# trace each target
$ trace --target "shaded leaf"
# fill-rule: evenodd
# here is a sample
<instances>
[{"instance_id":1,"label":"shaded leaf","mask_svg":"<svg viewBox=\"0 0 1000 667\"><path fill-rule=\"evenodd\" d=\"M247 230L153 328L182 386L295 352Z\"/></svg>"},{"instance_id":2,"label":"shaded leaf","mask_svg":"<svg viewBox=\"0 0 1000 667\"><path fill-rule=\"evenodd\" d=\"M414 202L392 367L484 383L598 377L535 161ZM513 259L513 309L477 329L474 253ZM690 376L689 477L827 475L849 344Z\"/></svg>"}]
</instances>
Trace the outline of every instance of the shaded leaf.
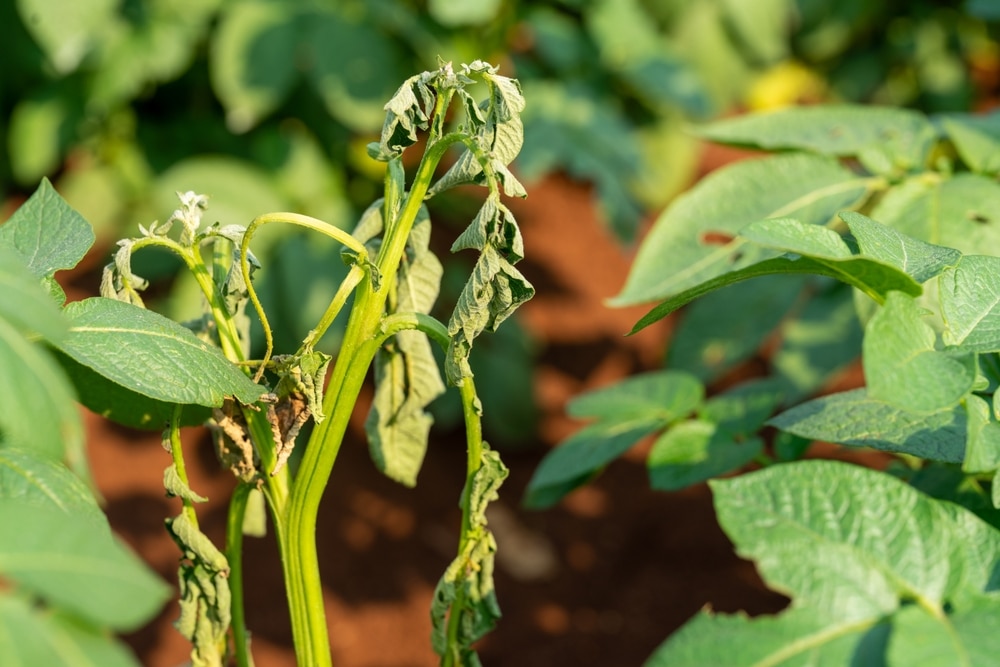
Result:
<instances>
[{"instance_id":1,"label":"shaded leaf","mask_svg":"<svg viewBox=\"0 0 1000 667\"><path fill-rule=\"evenodd\" d=\"M0 448L0 503L11 501L28 505L59 509L67 515L86 522L93 526L108 529L108 523L91 490L83 480L58 461L43 457L31 450L9 447Z\"/></svg>"},{"instance_id":2,"label":"shaded leaf","mask_svg":"<svg viewBox=\"0 0 1000 667\"><path fill-rule=\"evenodd\" d=\"M865 446L891 452L900 452L934 460L958 463L964 459L967 421L965 410L960 408L947 409L931 413L914 413L870 397L866 389L856 389L815 399L792 408L769 420L768 424L803 438L855 446Z\"/></svg>"},{"instance_id":3,"label":"shaded leaf","mask_svg":"<svg viewBox=\"0 0 1000 667\"><path fill-rule=\"evenodd\" d=\"M952 142L959 155L972 171L995 175L1000 169L1000 114L994 112L986 115L958 114L947 114L937 117L937 123Z\"/></svg>"},{"instance_id":4,"label":"shaded leaf","mask_svg":"<svg viewBox=\"0 0 1000 667\"><path fill-rule=\"evenodd\" d=\"M22 334L36 333L50 341L57 341L66 335L68 324L61 314L58 306L51 299L36 277L31 274L25 267L21 257L0 244L0 317Z\"/></svg>"},{"instance_id":5,"label":"shaded leaf","mask_svg":"<svg viewBox=\"0 0 1000 667\"><path fill-rule=\"evenodd\" d=\"M645 373L628 378L612 385L579 395L570 401L567 411L570 416L578 418L596 418L612 422L623 422L635 420L657 420L665 424L688 415L700 405L704 397L704 387L695 377L685 372L668 370Z\"/></svg>"},{"instance_id":6,"label":"shaded leaf","mask_svg":"<svg viewBox=\"0 0 1000 667\"><path fill-rule=\"evenodd\" d=\"M0 504L0 570L5 577L51 604L68 610L92 623L124 631L135 629L150 619L168 598L170 590L138 558L113 539L109 531L95 528L92 522L80 520L54 507L41 507L17 501L3 500Z\"/></svg>"},{"instance_id":7,"label":"shaded leaf","mask_svg":"<svg viewBox=\"0 0 1000 667\"><path fill-rule=\"evenodd\" d=\"M730 434L721 431L718 424L697 419L680 422L671 427L654 442L646 463L652 488L664 491L679 490L738 468L753 460L763 449L763 439L754 437L739 441L733 439Z\"/></svg>"}]
</instances>

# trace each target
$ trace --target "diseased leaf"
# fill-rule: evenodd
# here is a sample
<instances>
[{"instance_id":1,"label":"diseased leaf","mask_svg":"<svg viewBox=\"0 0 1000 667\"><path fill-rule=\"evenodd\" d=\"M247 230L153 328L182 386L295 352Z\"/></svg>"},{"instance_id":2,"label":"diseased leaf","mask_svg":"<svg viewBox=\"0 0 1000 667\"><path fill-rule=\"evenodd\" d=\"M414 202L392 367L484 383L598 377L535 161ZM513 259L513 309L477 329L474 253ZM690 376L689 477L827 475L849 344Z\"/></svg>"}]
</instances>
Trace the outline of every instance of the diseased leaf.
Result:
<instances>
[{"instance_id":1,"label":"diseased leaf","mask_svg":"<svg viewBox=\"0 0 1000 667\"><path fill-rule=\"evenodd\" d=\"M446 359L446 374L450 383L459 385L464 377L472 377L472 372L468 362L468 356L475 338L484 331L495 331L501 322L512 314L515 309L534 295L534 289L523 275L492 245L488 245L481 253L471 275L460 296L448 325L448 331L451 341Z\"/></svg>"},{"instance_id":2,"label":"diseased leaf","mask_svg":"<svg viewBox=\"0 0 1000 667\"><path fill-rule=\"evenodd\" d=\"M937 136L935 128L923 114L901 108L841 105L795 107L741 116L716 122L700 128L699 133L704 137L717 142L757 147L770 150L799 149L839 157L853 156L865 158L874 153L880 154L887 166L905 170L922 166Z\"/></svg>"},{"instance_id":3,"label":"diseased leaf","mask_svg":"<svg viewBox=\"0 0 1000 667\"><path fill-rule=\"evenodd\" d=\"M67 610L91 623L122 631L136 629L151 618L168 598L170 590L139 559L113 539L109 531L96 528L92 521L83 521L53 506L47 507L4 498L0 503L0 570L5 578L53 605Z\"/></svg>"},{"instance_id":4,"label":"diseased leaf","mask_svg":"<svg viewBox=\"0 0 1000 667\"><path fill-rule=\"evenodd\" d=\"M907 411L892 404L872 398L864 388L830 395L801 404L769 420L768 424L787 432L805 438L854 446L865 446L891 452L899 452L934 460L958 463L964 459L967 422L965 410L959 407L928 413L918 413Z\"/></svg>"},{"instance_id":5,"label":"diseased leaf","mask_svg":"<svg viewBox=\"0 0 1000 667\"><path fill-rule=\"evenodd\" d=\"M944 342L962 349L984 353L1000 351L1000 270L1000 257L981 255L965 255L955 265L944 272L939 281L939 297L946 326L943 336Z\"/></svg>"},{"instance_id":6,"label":"diseased leaf","mask_svg":"<svg viewBox=\"0 0 1000 667\"><path fill-rule=\"evenodd\" d=\"M954 249L930 244L910 237L886 225L881 224L859 213L852 211L840 212L840 217L846 222L862 254L889 263L910 275L920 284L939 274L947 268L955 266L962 256L960 252Z\"/></svg>"},{"instance_id":7,"label":"diseased leaf","mask_svg":"<svg viewBox=\"0 0 1000 667\"><path fill-rule=\"evenodd\" d=\"M168 496L181 498L194 503L203 503L209 499L194 492L181 478L175 465L173 463L164 470L163 484Z\"/></svg>"},{"instance_id":8,"label":"diseased leaf","mask_svg":"<svg viewBox=\"0 0 1000 667\"><path fill-rule=\"evenodd\" d=\"M465 536L462 550L444 573L436 588L431 610L432 632L431 639L434 650L444 659L446 651L452 651L451 664L471 667L480 664L472 645L492 630L501 614L495 593L493 577L496 543L487 526L486 511L488 504L498 498L498 489L509 473L499 456L484 444L480 466L474 477L464 510L468 513L471 530ZM457 623L457 635L454 641L449 640L448 627L453 622ZM451 620L457 615L458 621Z\"/></svg>"},{"instance_id":9,"label":"diseased leaf","mask_svg":"<svg viewBox=\"0 0 1000 667\"><path fill-rule=\"evenodd\" d=\"M223 357L219 350L198 339L186 328L160 315L127 303L105 298L92 298L67 305L65 312L71 323L70 334L57 346L63 353L115 383L140 394L164 402L220 407L226 398L232 396L246 404L254 403L264 392L264 388L254 383L237 367Z\"/></svg>"},{"instance_id":10,"label":"diseased leaf","mask_svg":"<svg viewBox=\"0 0 1000 667\"><path fill-rule=\"evenodd\" d=\"M922 320L920 309L912 298L899 293L890 293L883 307L876 312L867 325L863 345L863 363L869 396L911 412L935 412L954 407L972 390L977 374L976 354L962 351L939 351L935 349L935 334L932 328Z\"/></svg>"},{"instance_id":11,"label":"diseased leaf","mask_svg":"<svg viewBox=\"0 0 1000 667\"><path fill-rule=\"evenodd\" d=\"M839 210L850 207L865 193L868 183L831 159L811 155L794 154L740 162L713 173L675 201L656 222L641 246L623 291L612 300L615 305L627 305L676 297L724 275L738 272L782 254L776 250L752 245L737 236L749 223L770 218L793 217L807 225L824 224Z\"/></svg>"}]
</instances>

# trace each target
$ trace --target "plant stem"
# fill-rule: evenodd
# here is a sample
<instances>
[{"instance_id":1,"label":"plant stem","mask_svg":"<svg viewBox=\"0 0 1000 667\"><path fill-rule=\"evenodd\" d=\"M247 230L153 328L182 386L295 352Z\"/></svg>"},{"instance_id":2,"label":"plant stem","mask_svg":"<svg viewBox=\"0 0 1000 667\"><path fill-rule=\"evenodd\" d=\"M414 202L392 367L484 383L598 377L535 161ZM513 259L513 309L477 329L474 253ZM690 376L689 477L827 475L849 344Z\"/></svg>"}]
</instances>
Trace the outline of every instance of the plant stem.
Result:
<instances>
[{"instance_id":1,"label":"plant stem","mask_svg":"<svg viewBox=\"0 0 1000 667\"><path fill-rule=\"evenodd\" d=\"M169 427L170 450L177 475L184 487L189 487L179 428L181 414L183 406L179 404L174 407ZM187 497L182 497L183 512L194 527L198 527L198 520L191 499Z\"/></svg>"},{"instance_id":2,"label":"plant stem","mask_svg":"<svg viewBox=\"0 0 1000 667\"><path fill-rule=\"evenodd\" d=\"M227 519L226 546L226 554L230 569L229 583L231 594L231 622L237 667L253 667L253 660L250 651L250 639L246 624L244 598L242 559L243 537L243 525L249 494L253 487L249 484L240 483L231 497Z\"/></svg>"}]
</instances>

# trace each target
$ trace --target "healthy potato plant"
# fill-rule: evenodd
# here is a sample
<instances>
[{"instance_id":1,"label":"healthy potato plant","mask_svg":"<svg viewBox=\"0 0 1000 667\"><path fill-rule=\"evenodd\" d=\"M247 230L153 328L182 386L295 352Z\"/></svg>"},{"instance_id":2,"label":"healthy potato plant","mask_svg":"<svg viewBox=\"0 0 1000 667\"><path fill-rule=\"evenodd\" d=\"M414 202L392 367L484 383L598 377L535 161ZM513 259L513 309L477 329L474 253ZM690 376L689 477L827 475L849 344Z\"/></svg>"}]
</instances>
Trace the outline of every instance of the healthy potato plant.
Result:
<instances>
[{"instance_id":1,"label":"healthy potato plant","mask_svg":"<svg viewBox=\"0 0 1000 667\"><path fill-rule=\"evenodd\" d=\"M351 233L311 217L292 213L265 213L248 223L203 224L208 197L194 192L179 193L180 207L165 222L139 226L140 236L121 241L101 280L101 296L67 304L52 275L77 263L95 240L87 221L67 206L46 181L0 230L3 276L11 288L0 290L0 346L7 408L0 420L0 572L15 585L0 595L0 615L14 619L39 598L54 614L29 613L30 623L47 624L47 635L21 631L0 643L4 664L63 664L38 647L47 641L80 664L135 664L100 628L130 629L148 618L164 600L164 587L115 544L89 490L59 462L66 461L85 474L79 421L62 372L71 380L80 401L93 411L133 427L163 429L163 443L171 458L163 476L166 492L181 499L182 511L165 522L181 553L179 631L191 641L193 665L253 664L243 608L242 546L244 531L260 529L265 504L281 553L298 664L322 667L331 663L315 539L318 507L369 368L374 367L375 394L366 424L372 459L386 475L406 485L416 485L432 420L425 407L450 384L460 392L467 433L467 464L457 556L439 581L432 608L432 643L443 665L478 665L472 644L491 629L499 615L492 579L495 542L486 525L485 511L508 471L481 437L481 411L468 358L476 337L494 329L534 292L515 266L525 252L517 223L500 196L525 196L524 188L507 168L522 146L520 85L480 60L454 70L450 62L406 80L386 105L381 140L368 146L370 155L385 164L384 196L371 206ZM322 317L297 348L274 354L272 328L253 287L253 274L262 268L250 250L255 231L269 224L292 224L332 237L343 245L341 256L349 268ZM424 201L449 188L470 183L487 187L485 202L451 249L478 252L473 271L446 323L432 316L443 269L429 246L432 225ZM214 545L199 529L197 505L204 500L188 483L179 428L210 421L220 462L239 480L230 502L226 544ZM204 316L182 325L144 307L141 292L146 282L132 271L132 256L154 246L177 255L192 274L204 297ZM350 313L335 359L314 347L340 312ZM267 342L264 358L249 358L251 312L259 318ZM420 139L423 155L408 184L401 156ZM463 150L448 170L435 178L442 159L453 146ZM431 344L445 349L443 378ZM296 449L297 436L311 420L309 439ZM89 551L77 549L73 540L86 537ZM43 339L53 352L30 343Z\"/></svg>"},{"instance_id":2,"label":"healthy potato plant","mask_svg":"<svg viewBox=\"0 0 1000 667\"><path fill-rule=\"evenodd\" d=\"M985 665L994 662L1000 646L994 629L1000 621L1000 370L1000 160L1000 114L934 116L893 108L836 106L793 109L726 120L699 129L707 139L774 153L730 165L705 178L664 212L643 242L617 304L656 303L636 325L633 334L690 303L674 333L667 367L578 397L569 404L571 415L592 421L544 459L527 488L528 504L550 506L642 439L654 437L647 461L651 486L669 491L710 479L719 521L742 557L753 560L766 583L791 598L790 607L776 616L756 618L702 611L651 655L646 665ZM895 453L896 461L883 472L832 461L798 461L813 440ZM824 388L860 356L865 386L824 395ZM741 384L721 379L751 357L767 371ZM733 478L712 479L752 464L763 469Z\"/></svg>"}]
</instances>

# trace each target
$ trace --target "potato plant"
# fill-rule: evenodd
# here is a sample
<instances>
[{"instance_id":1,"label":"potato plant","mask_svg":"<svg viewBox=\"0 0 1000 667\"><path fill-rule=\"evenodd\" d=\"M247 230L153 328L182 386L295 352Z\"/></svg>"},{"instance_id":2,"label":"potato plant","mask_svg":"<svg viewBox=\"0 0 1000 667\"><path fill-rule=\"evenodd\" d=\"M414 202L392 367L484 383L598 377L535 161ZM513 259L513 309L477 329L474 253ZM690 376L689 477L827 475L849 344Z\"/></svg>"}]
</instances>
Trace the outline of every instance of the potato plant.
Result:
<instances>
[{"instance_id":1,"label":"potato plant","mask_svg":"<svg viewBox=\"0 0 1000 667\"><path fill-rule=\"evenodd\" d=\"M741 556L753 560L766 583L792 600L779 615L756 618L702 611L651 655L646 665L982 665L994 663L1000 644L991 629L1000 622L1000 363L1000 160L1000 115L925 114L889 107L830 106L792 109L719 121L698 130L707 139L774 153L734 163L702 180L664 212L643 242L617 304L655 303L632 334L684 307L665 368L575 398L569 413L591 422L543 459L526 491L529 505L550 506L642 439L654 438L647 460L650 484L670 491L709 479L720 524ZM813 440L892 453L896 460L885 472L825 460L799 460ZM859 357L865 386L832 393L823 390ZM720 381L753 356L768 372L747 382ZM748 467L761 468L733 478L715 479Z\"/></svg>"},{"instance_id":2,"label":"potato plant","mask_svg":"<svg viewBox=\"0 0 1000 667\"><path fill-rule=\"evenodd\" d=\"M451 385L461 396L467 436L467 464L458 552L439 582L432 606L432 643L444 666L479 664L472 645L492 628L500 614L492 579L495 544L484 514L508 471L483 439L480 426L481 407L468 358L476 337L494 329L534 292L515 265L525 252L518 226L501 195L523 197L526 192L508 168L524 142L520 113L524 106L519 84L480 60L456 69L449 63L407 79L388 102L380 140L368 146L369 155L385 164L384 196L369 207L351 233L309 216L286 212L266 213L249 222L202 223L210 198L192 191L179 194L180 206L166 221L139 226L140 236L120 241L100 285L101 296L67 304L52 274L75 265L95 240L89 225L45 182L0 230L4 274L16 290L0 290L4 398L10 407L0 419L2 466L0 571L15 584L0 597L3 618L16 616L33 596L56 608L61 636L71 636L80 623L95 635L72 642L82 664L135 664L91 626L130 629L150 616L164 599L164 587L113 545L100 545L110 556L100 568L74 549L61 532L66 523L111 538L89 491L59 461L66 461L85 474L78 417L61 371L71 380L80 401L91 410L132 427L161 429L169 460L164 475L165 492L180 499L181 511L165 524L181 552L179 631L191 641L193 665L253 664L243 607L242 546L245 529L259 530L265 505L280 549L298 664L321 667L331 663L315 539L318 507L365 379L374 367L375 393L366 424L372 459L388 477L415 486L433 423L426 406ZM251 252L252 237L262 226L293 224L336 239L348 270L321 318L296 349L274 352L272 326L252 286L255 272L265 270ZM488 190L483 205L451 249L476 251L476 264L446 323L432 316L443 268L429 246L432 226L424 202L452 186L477 183ZM197 506L205 499L188 484L180 426L209 422L220 461L239 481L230 502L226 544L215 545L199 529ZM143 307L144 279L132 273L132 256L149 248L163 248L181 259L204 295L203 317L180 324ZM45 576L27 563L61 551L86 564L78 575ZM61 664L36 651L37 635L25 632L0 645L22 659L10 664ZM348 312L348 323L335 359L314 346L340 312ZM133 583L119 594L136 598L134 608L93 610L114 585L116 575ZM251 314L261 321L266 341L264 358L249 357ZM402 155L419 140L424 154L407 184ZM436 176L442 159L452 147L464 149L443 175ZM445 349L443 378L430 346ZM63 371L42 348L27 341L45 340ZM307 422L313 422L307 442L295 445ZM117 663L100 656L114 648Z\"/></svg>"}]
</instances>

